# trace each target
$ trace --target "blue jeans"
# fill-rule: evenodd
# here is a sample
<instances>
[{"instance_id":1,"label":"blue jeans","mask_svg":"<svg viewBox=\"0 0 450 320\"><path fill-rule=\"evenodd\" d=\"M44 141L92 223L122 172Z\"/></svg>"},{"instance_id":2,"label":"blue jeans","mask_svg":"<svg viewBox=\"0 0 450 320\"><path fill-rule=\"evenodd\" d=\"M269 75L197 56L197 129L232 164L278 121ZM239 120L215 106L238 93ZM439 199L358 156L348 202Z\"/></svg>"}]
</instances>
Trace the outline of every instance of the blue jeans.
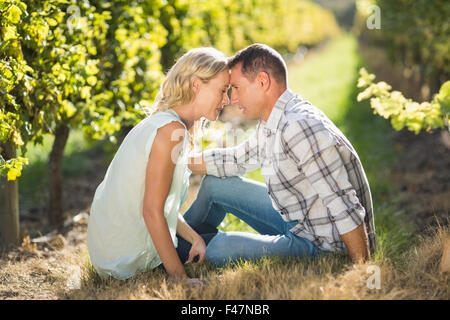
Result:
<instances>
[{"instance_id":1,"label":"blue jeans","mask_svg":"<svg viewBox=\"0 0 450 320\"><path fill-rule=\"evenodd\" d=\"M209 239L206 250L206 257L208 261L217 266L223 266L229 262L236 262L240 260L247 260L256 259L266 256L289 256L294 257L317 256L320 251L313 243L306 239L298 236L289 231L298 221L285 222L273 207L265 184L241 177L218 178L207 174L203 179L196 199L183 216L188 224L196 227L200 226L206 230L216 229L224 219L227 213L233 214L256 230L259 234L233 231L227 232L220 231Z\"/></svg>"}]
</instances>

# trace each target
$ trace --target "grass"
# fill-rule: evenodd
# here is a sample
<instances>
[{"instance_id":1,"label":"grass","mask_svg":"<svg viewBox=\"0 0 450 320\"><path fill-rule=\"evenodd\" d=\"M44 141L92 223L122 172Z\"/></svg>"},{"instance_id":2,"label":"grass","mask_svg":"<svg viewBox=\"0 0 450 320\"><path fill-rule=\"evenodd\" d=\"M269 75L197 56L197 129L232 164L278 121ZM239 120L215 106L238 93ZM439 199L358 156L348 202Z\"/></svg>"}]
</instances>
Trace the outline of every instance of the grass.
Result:
<instances>
[{"instance_id":1,"label":"grass","mask_svg":"<svg viewBox=\"0 0 450 320\"><path fill-rule=\"evenodd\" d=\"M257 262L242 262L237 265L216 269L207 263L185 268L189 276L202 278L208 281L203 288L189 288L183 283L170 281L162 270L158 269L138 274L128 280L100 279L89 263L85 245L78 248L67 246L52 251L51 259L43 252L23 245L19 254L15 253L8 259L0 259L0 297L12 299L74 299L78 300L91 299L215 299L219 300L240 299L264 300L269 299L434 299L450 299L449 276L438 273L438 267L445 239L450 236L450 230L442 227L434 231L431 237L421 238L419 242L404 253L405 268L394 267L387 259L381 261L355 265L344 263L345 259L334 254L315 259L264 258ZM380 283L379 289L370 287L374 266L379 267Z\"/></svg>"}]
</instances>

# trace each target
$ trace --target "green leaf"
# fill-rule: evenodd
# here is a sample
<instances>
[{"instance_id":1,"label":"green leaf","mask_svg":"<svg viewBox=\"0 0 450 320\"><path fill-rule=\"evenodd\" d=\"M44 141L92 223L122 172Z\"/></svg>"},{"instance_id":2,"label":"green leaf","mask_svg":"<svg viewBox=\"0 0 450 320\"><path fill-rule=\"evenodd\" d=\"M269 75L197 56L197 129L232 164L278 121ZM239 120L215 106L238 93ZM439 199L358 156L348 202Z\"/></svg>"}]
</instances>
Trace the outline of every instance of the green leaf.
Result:
<instances>
[{"instance_id":1,"label":"green leaf","mask_svg":"<svg viewBox=\"0 0 450 320\"><path fill-rule=\"evenodd\" d=\"M73 103L67 100L62 101L61 110L62 108L61 113L64 113L68 119L69 118L72 117L76 112L77 110L73 104Z\"/></svg>"},{"instance_id":2,"label":"green leaf","mask_svg":"<svg viewBox=\"0 0 450 320\"><path fill-rule=\"evenodd\" d=\"M97 62L96 60L89 60L86 66L86 73L89 75L94 75L98 73L99 71L98 67L96 66Z\"/></svg>"},{"instance_id":3,"label":"green leaf","mask_svg":"<svg viewBox=\"0 0 450 320\"><path fill-rule=\"evenodd\" d=\"M13 5L10 6L4 15L4 16L6 19L7 20L13 24L18 24L20 21L20 17L22 13L21 9L17 6L13 4Z\"/></svg>"},{"instance_id":4,"label":"green leaf","mask_svg":"<svg viewBox=\"0 0 450 320\"><path fill-rule=\"evenodd\" d=\"M59 23L56 20L50 17L46 17L45 19L49 26L53 27L57 25Z\"/></svg>"},{"instance_id":5,"label":"green leaf","mask_svg":"<svg viewBox=\"0 0 450 320\"><path fill-rule=\"evenodd\" d=\"M18 36L16 31L16 27L14 26L6 26L2 28L2 37L4 41L7 41L13 39L17 39Z\"/></svg>"},{"instance_id":6,"label":"green leaf","mask_svg":"<svg viewBox=\"0 0 450 320\"><path fill-rule=\"evenodd\" d=\"M80 94L81 98L87 100L90 98L91 94L91 87L87 86L83 86L81 89Z\"/></svg>"},{"instance_id":7,"label":"green leaf","mask_svg":"<svg viewBox=\"0 0 450 320\"><path fill-rule=\"evenodd\" d=\"M10 181L16 180L21 174L21 173L18 169L14 168L10 168L7 173L7 180Z\"/></svg>"},{"instance_id":8,"label":"green leaf","mask_svg":"<svg viewBox=\"0 0 450 320\"><path fill-rule=\"evenodd\" d=\"M22 12L26 12L27 8L27 6L24 2L20 1L19 2L18 0L17 5L21 10Z\"/></svg>"},{"instance_id":9,"label":"green leaf","mask_svg":"<svg viewBox=\"0 0 450 320\"><path fill-rule=\"evenodd\" d=\"M97 78L94 76L89 76L86 81L87 81L88 84L92 86L94 86L97 82Z\"/></svg>"},{"instance_id":10,"label":"green leaf","mask_svg":"<svg viewBox=\"0 0 450 320\"><path fill-rule=\"evenodd\" d=\"M441 87L437 96L437 100L441 106L441 110L444 115L446 115L450 114L450 80L444 83Z\"/></svg>"}]
</instances>

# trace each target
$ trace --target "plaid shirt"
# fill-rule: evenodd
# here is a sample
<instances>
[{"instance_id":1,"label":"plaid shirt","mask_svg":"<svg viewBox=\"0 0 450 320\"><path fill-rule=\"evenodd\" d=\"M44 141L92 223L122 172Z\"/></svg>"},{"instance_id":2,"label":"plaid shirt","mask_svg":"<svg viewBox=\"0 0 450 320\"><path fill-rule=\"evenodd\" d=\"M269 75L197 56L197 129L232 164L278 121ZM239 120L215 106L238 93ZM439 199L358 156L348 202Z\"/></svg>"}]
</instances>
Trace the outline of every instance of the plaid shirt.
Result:
<instances>
[{"instance_id":1,"label":"plaid shirt","mask_svg":"<svg viewBox=\"0 0 450 320\"><path fill-rule=\"evenodd\" d=\"M371 193L367 179L358 155L348 140L323 112L288 89L278 99L267 121L260 120L255 133L252 137L235 147L210 149L203 151L207 173L220 177L242 175L246 172L261 168L273 206L285 221L299 221L290 231L299 236L308 239L324 251L334 251L347 250L340 236L351 231L364 221L368 235L370 250L375 251L375 233Z\"/></svg>"}]
</instances>

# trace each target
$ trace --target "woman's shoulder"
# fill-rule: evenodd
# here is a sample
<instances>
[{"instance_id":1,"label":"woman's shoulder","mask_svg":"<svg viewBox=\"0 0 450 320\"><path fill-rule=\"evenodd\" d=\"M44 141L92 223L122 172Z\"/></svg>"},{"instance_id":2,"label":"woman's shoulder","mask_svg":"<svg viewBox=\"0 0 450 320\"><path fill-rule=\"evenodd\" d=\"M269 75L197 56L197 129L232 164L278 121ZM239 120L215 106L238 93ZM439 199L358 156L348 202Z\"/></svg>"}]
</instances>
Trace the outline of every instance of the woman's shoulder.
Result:
<instances>
[{"instance_id":1,"label":"woman's shoulder","mask_svg":"<svg viewBox=\"0 0 450 320\"><path fill-rule=\"evenodd\" d=\"M156 128L157 130L155 139L158 140L167 142L174 141L180 142L187 132L186 127L179 117L171 110L162 111L155 114L149 117L156 117L153 119L156 124Z\"/></svg>"},{"instance_id":2,"label":"woman's shoulder","mask_svg":"<svg viewBox=\"0 0 450 320\"><path fill-rule=\"evenodd\" d=\"M172 121L164 124L159 127L157 131L156 138L160 137L166 140L171 139L169 140L173 140L180 137L184 137L186 130L185 126L178 120L175 119Z\"/></svg>"},{"instance_id":3,"label":"woman's shoulder","mask_svg":"<svg viewBox=\"0 0 450 320\"><path fill-rule=\"evenodd\" d=\"M173 111L165 110L167 111L160 111L149 116L148 116L142 120L136 125L136 129L140 127L145 128L156 130L160 131L159 130L168 126L173 130L178 129L184 129L186 128L179 117L175 115Z\"/></svg>"}]
</instances>

